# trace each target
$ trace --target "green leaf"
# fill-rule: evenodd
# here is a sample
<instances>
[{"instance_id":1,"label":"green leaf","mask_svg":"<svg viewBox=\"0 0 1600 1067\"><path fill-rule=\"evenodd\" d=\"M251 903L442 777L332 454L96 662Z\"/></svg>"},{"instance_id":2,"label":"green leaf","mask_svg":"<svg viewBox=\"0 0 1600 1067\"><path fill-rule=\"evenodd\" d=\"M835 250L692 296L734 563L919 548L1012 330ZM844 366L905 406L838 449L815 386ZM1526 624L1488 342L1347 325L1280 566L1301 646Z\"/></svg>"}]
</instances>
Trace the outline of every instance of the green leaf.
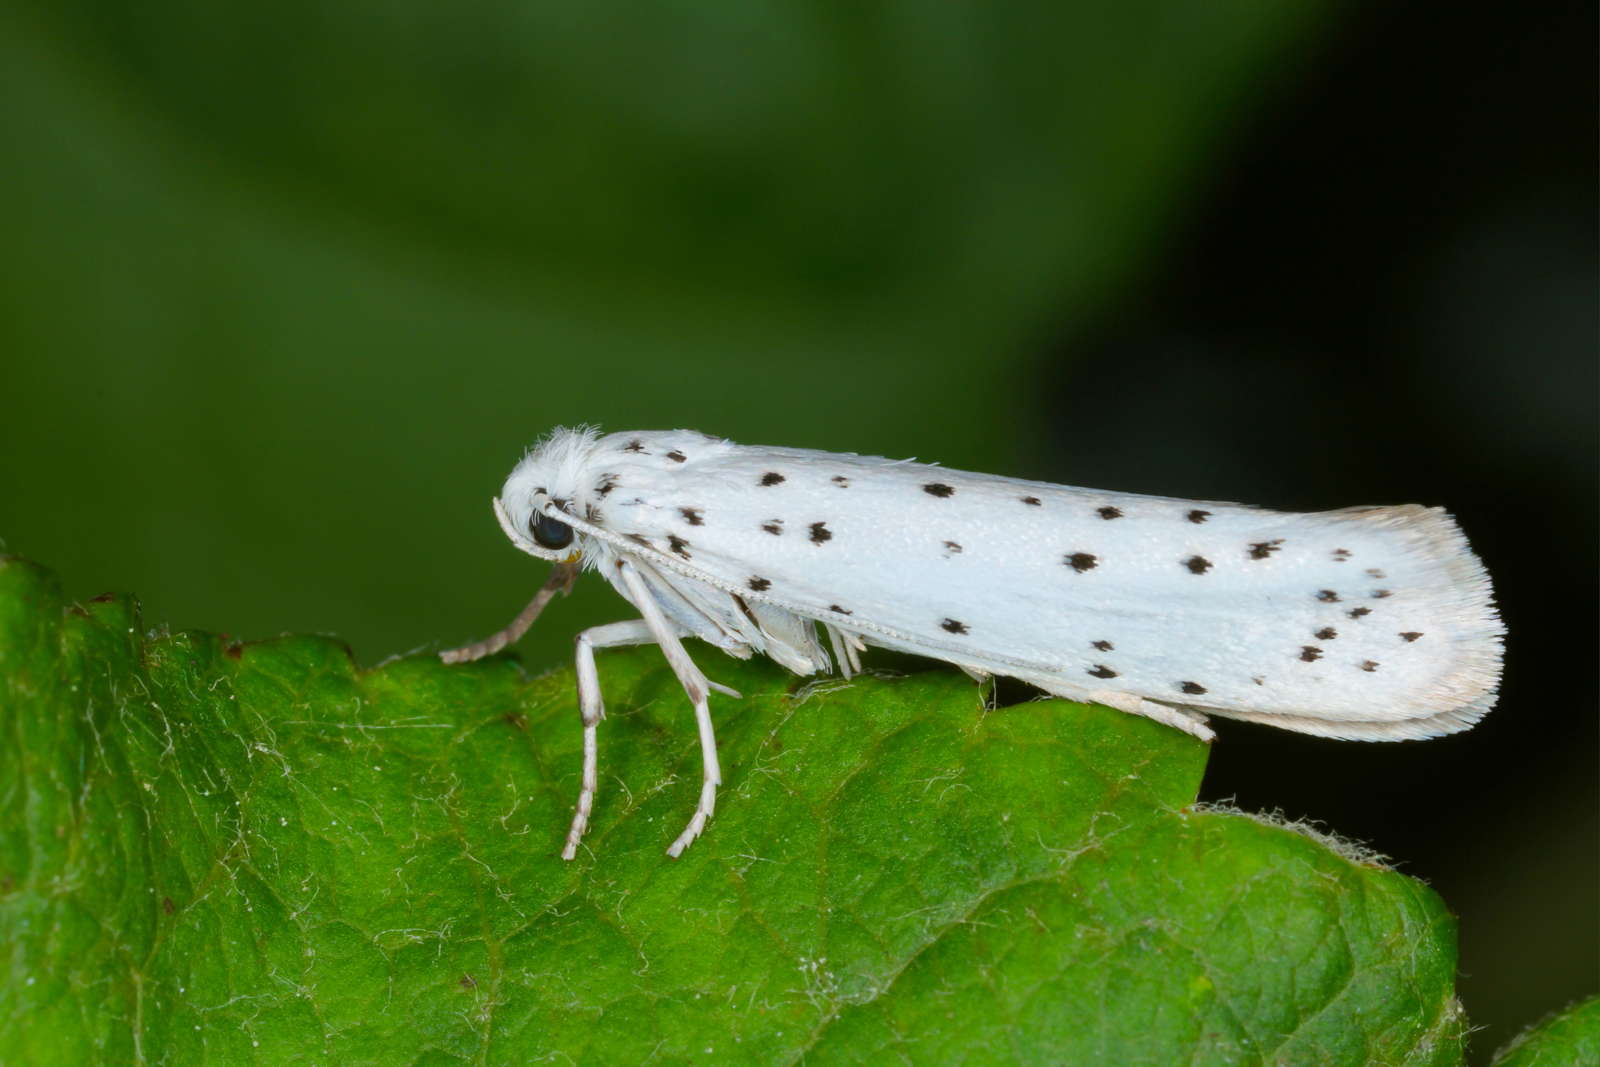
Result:
<instances>
[{"instance_id":1,"label":"green leaf","mask_svg":"<svg viewBox=\"0 0 1600 1067\"><path fill-rule=\"evenodd\" d=\"M1525 1031L1497 1053L1493 1062L1496 1067L1566 1067L1573 1064L1591 1064L1600 1062L1600 995L1570 1006Z\"/></svg>"},{"instance_id":2,"label":"green leaf","mask_svg":"<svg viewBox=\"0 0 1600 1067\"><path fill-rule=\"evenodd\" d=\"M1135 1063L1460 1062L1463 1020L1453 995L1454 925L1440 900L1421 884L1280 826L1192 807L1207 748L1177 731L1102 708L1048 700L986 712L977 689L952 671L804 685L764 661L742 663L697 646L703 667L746 697L714 699L726 781L710 831L677 862L662 855L695 803L699 764L690 708L654 650L602 654L610 716L601 728L601 789L587 849L570 865L556 858L576 791L580 737L568 671L528 678L510 657L454 668L420 655L361 672L338 641L301 635L241 646L209 634L146 634L130 598L66 604L52 575L15 560L0 566L1 761L0 916L12 968L0 996L0 1062L521 1063L565 1057L611 1062L712 1058L767 1062L1012 1061Z\"/></svg>"}]
</instances>

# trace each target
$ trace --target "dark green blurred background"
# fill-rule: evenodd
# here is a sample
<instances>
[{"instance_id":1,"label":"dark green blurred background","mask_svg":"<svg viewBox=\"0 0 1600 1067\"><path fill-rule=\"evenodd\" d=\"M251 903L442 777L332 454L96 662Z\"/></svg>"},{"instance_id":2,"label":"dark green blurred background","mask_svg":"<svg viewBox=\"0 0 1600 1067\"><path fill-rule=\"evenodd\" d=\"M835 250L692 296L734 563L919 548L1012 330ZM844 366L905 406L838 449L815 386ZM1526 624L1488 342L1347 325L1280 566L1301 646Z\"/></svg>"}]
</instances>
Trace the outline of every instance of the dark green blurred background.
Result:
<instances>
[{"instance_id":1,"label":"dark green blurred background","mask_svg":"<svg viewBox=\"0 0 1600 1067\"><path fill-rule=\"evenodd\" d=\"M231 4L67 2L0 13L1 115L0 536L6 549L57 567L73 594L134 590L151 621L254 638L303 629L342 635L363 662L482 637L517 610L545 573L503 541L487 503L521 450L551 426L588 420L612 429L690 426L744 441L874 452L1078 484L1306 508L1414 500L1452 506L1495 574L1511 632L1503 706L1472 734L1425 745L1349 746L1224 726L1207 794L1321 820L1401 858L1462 915L1462 991L1481 1056L1527 1022L1600 984L1595 670L1595 127L1592 6L1322 6L1286 1L972 4ZM577 627L618 617L621 602L594 583L548 615L520 653L535 668L564 661Z\"/></svg>"}]
</instances>

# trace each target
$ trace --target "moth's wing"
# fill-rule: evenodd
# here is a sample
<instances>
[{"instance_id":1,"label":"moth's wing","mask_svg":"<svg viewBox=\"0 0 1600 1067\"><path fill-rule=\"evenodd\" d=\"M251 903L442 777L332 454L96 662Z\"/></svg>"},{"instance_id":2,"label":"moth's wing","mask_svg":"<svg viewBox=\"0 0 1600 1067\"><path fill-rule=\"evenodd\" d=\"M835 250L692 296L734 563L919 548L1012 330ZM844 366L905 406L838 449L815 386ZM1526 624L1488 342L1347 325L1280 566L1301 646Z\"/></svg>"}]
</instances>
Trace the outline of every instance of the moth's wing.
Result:
<instances>
[{"instance_id":1,"label":"moth's wing","mask_svg":"<svg viewBox=\"0 0 1600 1067\"><path fill-rule=\"evenodd\" d=\"M1014 675L1066 694L1110 691L1338 736L1405 736L1407 722L1422 736L1465 728L1491 707L1499 672L1501 626L1492 606L1487 577L1447 514L1419 507L1357 509L1308 515L1057 486L875 458L791 449L751 448L720 442L677 461L643 460L619 474L597 522L610 533L659 554L662 565L745 598L833 624L877 644L911 650L987 672Z\"/></svg>"}]
</instances>

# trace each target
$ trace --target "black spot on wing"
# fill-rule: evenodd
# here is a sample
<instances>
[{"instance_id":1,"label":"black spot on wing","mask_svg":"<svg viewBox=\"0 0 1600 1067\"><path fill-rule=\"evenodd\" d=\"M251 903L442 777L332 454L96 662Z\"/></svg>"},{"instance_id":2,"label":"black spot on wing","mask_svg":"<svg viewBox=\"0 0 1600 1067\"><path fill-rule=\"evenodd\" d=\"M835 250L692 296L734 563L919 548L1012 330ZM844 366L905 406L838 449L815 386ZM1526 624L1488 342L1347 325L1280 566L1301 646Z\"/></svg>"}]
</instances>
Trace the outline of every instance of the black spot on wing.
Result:
<instances>
[{"instance_id":1,"label":"black spot on wing","mask_svg":"<svg viewBox=\"0 0 1600 1067\"><path fill-rule=\"evenodd\" d=\"M847 609L837 604L829 604L829 610L836 613L844 615L851 615L854 613L849 609Z\"/></svg>"},{"instance_id":2,"label":"black spot on wing","mask_svg":"<svg viewBox=\"0 0 1600 1067\"><path fill-rule=\"evenodd\" d=\"M699 526L704 524L703 519L703 513L700 509L687 507L681 507L680 513L687 523L692 526Z\"/></svg>"},{"instance_id":3,"label":"black spot on wing","mask_svg":"<svg viewBox=\"0 0 1600 1067\"><path fill-rule=\"evenodd\" d=\"M945 618L941 623L941 628L948 632L955 634L967 634L969 631L967 624L951 618Z\"/></svg>"},{"instance_id":4,"label":"black spot on wing","mask_svg":"<svg viewBox=\"0 0 1600 1067\"><path fill-rule=\"evenodd\" d=\"M1390 597L1392 595L1392 591L1387 589L1379 589L1374 591L1370 596L1374 599L1382 599Z\"/></svg>"},{"instance_id":5,"label":"black spot on wing","mask_svg":"<svg viewBox=\"0 0 1600 1067\"><path fill-rule=\"evenodd\" d=\"M938 498L947 498L954 495L955 489L947 484L941 483L927 483L922 486L924 492Z\"/></svg>"},{"instance_id":6,"label":"black spot on wing","mask_svg":"<svg viewBox=\"0 0 1600 1067\"><path fill-rule=\"evenodd\" d=\"M1424 633L1412 631L1413 632L1402 632L1398 634L1403 640L1409 643L1415 641L1421 637Z\"/></svg>"},{"instance_id":7,"label":"black spot on wing","mask_svg":"<svg viewBox=\"0 0 1600 1067\"><path fill-rule=\"evenodd\" d=\"M760 577L751 577L747 582L747 587L753 591L760 592L764 591L770 588L771 584L770 580Z\"/></svg>"},{"instance_id":8,"label":"black spot on wing","mask_svg":"<svg viewBox=\"0 0 1600 1067\"><path fill-rule=\"evenodd\" d=\"M1114 650L1114 646L1109 640L1096 640L1091 643L1094 648L1101 651L1110 651Z\"/></svg>"},{"instance_id":9,"label":"black spot on wing","mask_svg":"<svg viewBox=\"0 0 1600 1067\"><path fill-rule=\"evenodd\" d=\"M1114 506L1104 506L1097 509L1097 514L1104 520L1113 520L1123 517L1123 512L1118 508Z\"/></svg>"},{"instance_id":10,"label":"black spot on wing","mask_svg":"<svg viewBox=\"0 0 1600 1067\"><path fill-rule=\"evenodd\" d=\"M761 524L761 529L770 534L775 535L781 535L783 532L783 523L781 519L771 519Z\"/></svg>"},{"instance_id":11,"label":"black spot on wing","mask_svg":"<svg viewBox=\"0 0 1600 1067\"><path fill-rule=\"evenodd\" d=\"M602 475L595 487L595 493L599 496L603 498L618 486L618 477L616 474L608 473Z\"/></svg>"},{"instance_id":12,"label":"black spot on wing","mask_svg":"<svg viewBox=\"0 0 1600 1067\"><path fill-rule=\"evenodd\" d=\"M956 542L947 540L942 543L948 556L963 553L963 546Z\"/></svg>"},{"instance_id":13,"label":"black spot on wing","mask_svg":"<svg viewBox=\"0 0 1600 1067\"><path fill-rule=\"evenodd\" d=\"M1339 595L1333 590L1324 589L1316 592L1316 599L1321 602L1328 603L1337 603L1340 599Z\"/></svg>"},{"instance_id":14,"label":"black spot on wing","mask_svg":"<svg viewBox=\"0 0 1600 1067\"><path fill-rule=\"evenodd\" d=\"M689 544L685 539L674 534L668 536L668 542L670 550L685 559L692 559L690 553L688 552Z\"/></svg>"},{"instance_id":15,"label":"black spot on wing","mask_svg":"<svg viewBox=\"0 0 1600 1067\"><path fill-rule=\"evenodd\" d=\"M1194 555L1182 561L1183 565L1193 574L1198 575L1202 575L1212 568L1213 564L1208 560L1198 555Z\"/></svg>"},{"instance_id":16,"label":"black spot on wing","mask_svg":"<svg viewBox=\"0 0 1600 1067\"><path fill-rule=\"evenodd\" d=\"M1041 506L1041 500L1034 496L1025 496L1020 498L1021 502L1029 506Z\"/></svg>"},{"instance_id":17,"label":"black spot on wing","mask_svg":"<svg viewBox=\"0 0 1600 1067\"><path fill-rule=\"evenodd\" d=\"M1275 539L1268 541L1251 544L1248 556L1250 560L1263 560L1268 558L1281 547L1284 539Z\"/></svg>"},{"instance_id":18,"label":"black spot on wing","mask_svg":"<svg viewBox=\"0 0 1600 1067\"><path fill-rule=\"evenodd\" d=\"M1299 656L1300 660L1306 662L1313 662L1321 658L1323 653L1321 649L1314 646L1302 646Z\"/></svg>"},{"instance_id":19,"label":"black spot on wing","mask_svg":"<svg viewBox=\"0 0 1600 1067\"><path fill-rule=\"evenodd\" d=\"M841 475L835 475L830 479L832 483L841 488L849 487L851 481L848 477Z\"/></svg>"},{"instance_id":20,"label":"black spot on wing","mask_svg":"<svg viewBox=\"0 0 1600 1067\"><path fill-rule=\"evenodd\" d=\"M649 454L645 452L644 442L640 439L632 439L623 447L622 451L629 453Z\"/></svg>"},{"instance_id":21,"label":"black spot on wing","mask_svg":"<svg viewBox=\"0 0 1600 1067\"><path fill-rule=\"evenodd\" d=\"M1337 631L1332 627L1325 627L1315 632L1313 636L1320 640L1332 640L1338 637Z\"/></svg>"},{"instance_id":22,"label":"black spot on wing","mask_svg":"<svg viewBox=\"0 0 1600 1067\"><path fill-rule=\"evenodd\" d=\"M1064 556L1063 563L1079 573L1087 572L1098 565L1097 557L1091 553L1077 552Z\"/></svg>"},{"instance_id":23,"label":"black spot on wing","mask_svg":"<svg viewBox=\"0 0 1600 1067\"><path fill-rule=\"evenodd\" d=\"M809 539L811 542L819 545L832 539L833 535L826 527L825 522L816 522L809 525L810 534Z\"/></svg>"},{"instance_id":24,"label":"black spot on wing","mask_svg":"<svg viewBox=\"0 0 1600 1067\"><path fill-rule=\"evenodd\" d=\"M1201 695L1209 692L1204 686L1192 681L1184 681L1177 684L1180 691L1189 695Z\"/></svg>"},{"instance_id":25,"label":"black spot on wing","mask_svg":"<svg viewBox=\"0 0 1600 1067\"><path fill-rule=\"evenodd\" d=\"M1363 606L1352 609L1347 612L1348 618L1357 619L1372 613L1372 609Z\"/></svg>"},{"instance_id":26,"label":"black spot on wing","mask_svg":"<svg viewBox=\"0 0 1600 1067\"><path fill-rule=\"evenodd\" d=\"M1343 548L1334 548L1331 553L1332 559L1337 562L1342 562L1348 560L1351 555L1350 550Z\"/></svg>"},{"instance_id":27,"label":"black spot on wing","mask_svg":"<svg viewBox=\"0 0 1600 1067\"><path fill-rule=\"evenodd\" d=\"M1189 511L1186 515L1187 520L1192 523L1198 524L1202 524L1209 518L1212 513L1205 510L1195 509Z\"/></svg>"},{"instance_id":28,"label":"black spot on wing","mask_svg":"<svg viewBox=\"0 0 1600 1067\"><path fill-rule=\"evenodd\" d=\"M1119 673L1103 665L1097 664L1095 666L1087 670L1086 673L1091 676L1102 679L1108 679L1117 677Z\"/></svg>"},{"instance_id":29,"label":"black spot on wing","mask_svg":"<svg viewBox=\"0 0 1600 1067\"><path fill-rule=\"evenodd\" d=\"M1360 665L1362 670L1369 673L1376 672L1380 665L1377 661L1365 660Z\"/></svg>"},{"instance_id":30,"label":"black spot on wing","mask_svg":"<svg viewBox=\"0 0 1600 1067\"><path fill-rule=\"evenodd\" d=\"M781 484L786 480L784 475L774 471L770 471L763 474L758 483L764 487L769 487Z\"/></svg>"},{"instance_id":31,"label":"black spot on wing","mask_svg":"<svg viewBox=\"0 0 1600 1067\"><path fill-rule=\"evenodd\" d=\"M682 463L686 461L687 456L678 450L674 450L666 453L666 458L677 463Z\"/></svg>"}]
</instances>

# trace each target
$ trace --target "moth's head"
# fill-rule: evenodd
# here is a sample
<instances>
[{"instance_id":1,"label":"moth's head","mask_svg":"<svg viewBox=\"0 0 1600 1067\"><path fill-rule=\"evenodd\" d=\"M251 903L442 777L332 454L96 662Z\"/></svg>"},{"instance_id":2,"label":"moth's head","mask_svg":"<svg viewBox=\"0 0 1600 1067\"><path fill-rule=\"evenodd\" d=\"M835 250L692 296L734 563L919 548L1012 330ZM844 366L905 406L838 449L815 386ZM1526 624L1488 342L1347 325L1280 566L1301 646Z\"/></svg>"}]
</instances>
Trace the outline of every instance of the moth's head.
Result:
<instances>
[{"instance_id":1,"label":"moth's head","mask_svg":"<svg viewBox=\"0 0 1600 1067\"><path fill-rule=\"evenodd\" d=\"M586 459L598 434L590 428L558 429L528 453L510 473L493 507L504 532L519 549L537 557L559 562L571 562L581 557L581 536L566 519L578 512L574 503L586 478Z\"/></svg>"}]
</instances>

